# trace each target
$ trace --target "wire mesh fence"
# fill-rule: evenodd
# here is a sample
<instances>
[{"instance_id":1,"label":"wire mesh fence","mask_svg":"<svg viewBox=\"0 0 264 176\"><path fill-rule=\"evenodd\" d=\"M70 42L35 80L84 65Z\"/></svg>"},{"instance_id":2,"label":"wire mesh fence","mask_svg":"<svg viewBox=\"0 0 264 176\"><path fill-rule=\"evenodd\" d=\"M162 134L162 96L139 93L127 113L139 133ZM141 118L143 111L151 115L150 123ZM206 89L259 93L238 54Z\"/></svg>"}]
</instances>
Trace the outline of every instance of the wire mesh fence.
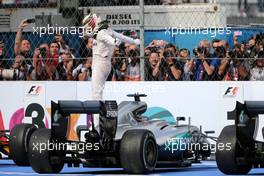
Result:
<instances>
[{"instance_id":1,"label":"wire mesh fence","mask_svg":"<svg viewBox=\"0 0 264 176\"><path fill-rule=\"evenodd\" d=\"M248 81L252 80L257 81L264 81L264 59L263 54L258 58L224 58L220 59L199 57L195 58L188 58L188 51L184 49L180 51L180 56L176 58L172 56L167 56L171 54L169 50L164 52L165 55L160 57L160 52L152 51L149 56L144 58L145 62L144 73L145 71L145 77L141 79L140 60L140 56L135 56L127 58L113 57L111 61L112 67L111 72L106 81L176 81ZM7 60L3 60L0 63L0 80L7 80L42 81L48 80L71 81L91 81L92 73L92 58L90 57L79 59L81 58L74 58L66 52L59 58L44 58L25 59L23 56L19 55L15 57L14 61Z\"/></svg>"},{"instance_id":2,"label":"wire mesh fence","mask_svg":"<svg viewBox=\"0 0 264 176\"><path fill-rule=\"evenodd\" d=\"M140 46L131 45L127 43L122 43L116 46L112 59L112 70L108 80L119 81L137 80L150 81L175 80L262 80L262 66L264 35L263 20L264 22L263 7L264 2L255 0L248 2L244 1L208 0L127 0L112 0L108 1L98 0L22 0L18 1L12 0L1 0L0 5L0 70L1 80L91 80L91 66L92 62L93 38L86 37L82 25L82 20L88 13L95 13L103 19L109 21L110 28L132 38L140 38L142 42Z\"/></svg>"}]
</instances>

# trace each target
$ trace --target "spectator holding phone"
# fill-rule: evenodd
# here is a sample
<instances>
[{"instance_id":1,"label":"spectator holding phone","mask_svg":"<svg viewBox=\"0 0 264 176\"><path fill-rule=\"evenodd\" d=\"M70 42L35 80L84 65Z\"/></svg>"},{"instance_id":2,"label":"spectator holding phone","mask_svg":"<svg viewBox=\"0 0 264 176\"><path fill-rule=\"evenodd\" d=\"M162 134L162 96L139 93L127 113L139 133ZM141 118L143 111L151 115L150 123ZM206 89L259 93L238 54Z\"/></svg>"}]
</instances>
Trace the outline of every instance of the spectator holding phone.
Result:
<instances>
[{"instance_id":1,"label":"spectator holding phone","mask_svg":"<svg viewBox=\"0 0 264 176\"><path fill-rule=\"evenodd\" d=\"M34 57L31 51L31 46L29 40L22 38L22 33L24 28L28 26L30 22L31 23L35 21L32 19L25 19L24 21L23 19L18 27L18 28L15 40L15 45L14 49L15 55L19 55L19 54L25 57L26 59Z\"/></svg>"}]
</instances>

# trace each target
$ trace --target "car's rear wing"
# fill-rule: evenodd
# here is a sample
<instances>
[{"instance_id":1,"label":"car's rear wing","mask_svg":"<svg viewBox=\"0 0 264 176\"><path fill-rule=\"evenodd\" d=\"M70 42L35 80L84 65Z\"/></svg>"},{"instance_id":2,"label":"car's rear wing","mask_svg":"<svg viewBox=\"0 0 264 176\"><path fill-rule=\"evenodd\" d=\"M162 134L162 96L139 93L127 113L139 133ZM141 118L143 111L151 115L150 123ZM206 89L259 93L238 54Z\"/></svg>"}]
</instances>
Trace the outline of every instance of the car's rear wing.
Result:
<instances>
[{"instance_id":1,"label":"car's rear wing","mask_svg":"<svg viewBox=\"0 0 264 176\"><path fill-rule=\"evenodd\" d=\"M53 138L65 140L67 133L69 125L69 118L71 114L99 114L100 119L100 130L105 130L108 135L112 137L115 135L117 124L118 109L117 102L115 101L96 101L92 100L88 101L68 100L62 100L57 103L56 103L52 101L51 104L51 122L52 136ZM101 128L102 125L103 128Z\"/></svg>"},{"instance_id":2,"label":"car's rear wing","mask_svg":"<svg viewBox=\"0 0 264 176\"><path fill-rule=\"evenodd\" d=\"M232 111L228 112L228 120L235 120L236 132L236 136L242 146L247 143L253 139L256 141L264 142L264 130L263 126L264 124L264 101L245 101L244 104L239 102L236 102L236 108Z\"/></svg>"},{"instance_id":3,"label":"car's rear wing","mask_svg":"<svg viewBox=\"0 0 264 176\"><path fill-rule=\"evenodd\" d=\"M241 113L245 114L250 118L258 116L260 114L264 114L264 101L245 101L244 104L237 101L236 104L236 108L232 111L228 112L228 120L238 120L241 115Z\"/></svg>"},{"instance_id":4,"label":"car's rear wing","mask_svg":"<svg viewBox=\"0 0 264 176\"><path fill-rule=\"evenodd\" d=\"M104 102L100 101L83 101L85 102L79 101L64 100L62 101L58 101L58 107L60 111L60 113L64 115L65 116L75 113L76 114L105 114L106 109L105 106Z\"/></svg>"}]
</instances>

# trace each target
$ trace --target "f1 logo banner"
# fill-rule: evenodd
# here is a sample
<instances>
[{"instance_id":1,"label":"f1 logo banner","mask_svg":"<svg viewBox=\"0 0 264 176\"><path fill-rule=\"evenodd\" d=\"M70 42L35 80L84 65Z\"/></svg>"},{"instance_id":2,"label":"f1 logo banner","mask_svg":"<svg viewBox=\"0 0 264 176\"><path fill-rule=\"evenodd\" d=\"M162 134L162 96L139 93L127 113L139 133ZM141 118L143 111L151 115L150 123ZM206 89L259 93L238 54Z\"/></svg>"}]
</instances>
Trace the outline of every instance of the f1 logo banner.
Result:
<instances>
[{"instance_id":1,"label":"f1 logo banner","mask_svg":"<svg viewBox=\"0 0 264 176\"><path fill-rule=\"evenodd\" d=\"M241 82L231 82L223 83L221 82L219 86L219 114L222 119L220 123L219 121L221 127L223 128L223 127L232 123L234 123L231 121L227 121L227 112L235 109L236 103L237 101L242 102L244 102L244 84Z\"/></svg>"},{"instance_id":2,"label":"f1 logo banner","mask_svg":"<svg viewBox=\"0 0 264 176\"><path fill-rule=\"evenodd\" d=\"M28 92L28 96L29 95L35 96L33 95L38 96L41 92L41 90L43 86L40 86L32 85Z\"/></svg>"},{"instance_id":3,"label":"f1 logo banner","mask_svg":"<svg viewBox=\"0 0 264 176\"><path fill-rule=\"evenodd\" d=\"M46 113L45 106L46 108L45 101L45 84L37 83L27 83L25 86L25 96L24 103L25 101L24 107L25 117L23 121L25 123L32 123L39 127L40 128L45 128L45 118L48 114Z\"/></svg>"},{"instance_id":4,"label":"f1 logo banner","mask_svg":"<svg viewBox=\"0 0 264 176\"><path fill-rule=\"evenodd\" d=\"M226 90L225 94L223 95L226 96L235 97L237 94L239 90L239 87L228 87Z\"/></svg>"}]
</instances>

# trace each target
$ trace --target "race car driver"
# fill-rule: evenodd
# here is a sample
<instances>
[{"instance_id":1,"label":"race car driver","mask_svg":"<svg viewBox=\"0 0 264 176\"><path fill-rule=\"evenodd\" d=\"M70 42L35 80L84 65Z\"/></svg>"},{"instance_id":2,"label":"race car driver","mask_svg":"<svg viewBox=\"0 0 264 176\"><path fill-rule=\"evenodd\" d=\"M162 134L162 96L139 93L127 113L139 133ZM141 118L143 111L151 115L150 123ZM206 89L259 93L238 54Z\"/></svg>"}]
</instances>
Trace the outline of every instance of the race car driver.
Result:
<instances>
[{"instance_id":1,"label":"race car driver","mask_svg":"<svg viewBox=\"0 0 264 176\"><path fill-rule=\"evenodd\" d=\"M103 21L95 14L91 13L83 19L83 25L86 36L94 38L93 48L92 71L92 78L91 82L92 90L92 100L102 100L103 91L105 84L105 82L111 70L111 58L113 54L116 45L118 45L123 42L135 45L140 45L140 39L133 39L116 32L109 27L108 21ZM94 122L95 126L98 126L99 118L94 118Z\"/></svg>"}]
</instances>

